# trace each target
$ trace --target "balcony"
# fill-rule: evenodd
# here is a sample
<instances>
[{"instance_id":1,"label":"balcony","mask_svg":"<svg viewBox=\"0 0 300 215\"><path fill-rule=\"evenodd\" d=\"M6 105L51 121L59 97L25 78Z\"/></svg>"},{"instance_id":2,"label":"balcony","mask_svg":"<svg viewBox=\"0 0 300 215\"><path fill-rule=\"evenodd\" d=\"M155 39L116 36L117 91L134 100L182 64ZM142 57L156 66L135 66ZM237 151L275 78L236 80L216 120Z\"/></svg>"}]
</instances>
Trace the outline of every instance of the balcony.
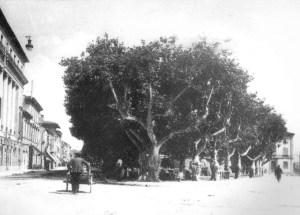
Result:
<instances>
[{"instance_id":1,"label":"balcony","mask_svg":"<svg viewBox=\"0 0 300 215\"><path fill-rule=\"evenodd\" d=\"M29 82L28 81L22 71L16 64L14 61L14 59L9 55L7 55L7 67L18 77L22 84L23 83L24 85Z\"/></svg>"}]
</instances>

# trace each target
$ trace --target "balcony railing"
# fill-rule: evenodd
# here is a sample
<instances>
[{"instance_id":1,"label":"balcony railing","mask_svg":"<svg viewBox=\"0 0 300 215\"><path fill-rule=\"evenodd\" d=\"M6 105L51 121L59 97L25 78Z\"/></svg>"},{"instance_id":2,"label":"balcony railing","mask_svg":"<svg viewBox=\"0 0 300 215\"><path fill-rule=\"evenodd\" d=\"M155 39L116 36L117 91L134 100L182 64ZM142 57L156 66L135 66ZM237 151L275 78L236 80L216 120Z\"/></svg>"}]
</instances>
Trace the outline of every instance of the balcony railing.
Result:
<instances>
[{"instance_id":1,"label":"balcony railing","mask_svg":"<svg viewBox=\"0 0 300 215\"><path fill-rule=\"evenodd\" d=\"M7 60L9 67L10 67L16 71L18 72L16 73L23 73L21 69L17 66L14 60L11 56L11 55L8 54L7 57L8 55L8 62Z\"/></svg>"},{"instance_id":2,"label":"balcony railing","mask_svg":"<svg viewBox=\"0 0 300 215\"><path fill-rule=\"evenodd\" d=\"M291 155L282 154L280 155L273 155L273 158L278 159L293 159L293 156Z\"/></svg>"}]
</instances>

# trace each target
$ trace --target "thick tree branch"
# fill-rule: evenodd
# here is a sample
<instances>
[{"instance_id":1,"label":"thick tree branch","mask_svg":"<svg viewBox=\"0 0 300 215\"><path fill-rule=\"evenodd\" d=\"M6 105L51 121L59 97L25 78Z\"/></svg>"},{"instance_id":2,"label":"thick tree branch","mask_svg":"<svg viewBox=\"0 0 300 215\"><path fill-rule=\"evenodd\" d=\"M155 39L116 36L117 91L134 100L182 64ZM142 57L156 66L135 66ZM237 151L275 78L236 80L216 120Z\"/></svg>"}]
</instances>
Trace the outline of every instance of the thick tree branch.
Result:
<instances>
[{"instance_id":1,"label":"thick tree branch","mask_svg":"<svg viewBox=\"0 0 300 215\"><path fill-rule=\"evenodd\" d=\"M194 141L195 148L197 151L198 146L199 142L200 144L201 138L197 139L199 140Z\"/></svg>"},{"instance_id":2,"label":"thick tree branch","mask_svg":"<svg viewBox=\"0 0 300 215\"><path fill-rule=\"evenodd\" d=\"M109 80L109 85L112 93L117 106L119 105L119 101L116 93L111 80Z\"/></svg>"},{"instance_id":3,"label":"thick tree branch","mask_svg":"<svg viewBox=\"0 0 300 215\"><path fill-rule=\"evenodd\" d=\"M212 87L212 88L209 95L208 99L206 103L205 112L203 116L200 118L203 120L201 121L206 120L207 116L208 118L209 112L209 106L211 99L214 89L214 87Z\"/></svg>"},{"instance_id":4,"label":"thick tree branch","mask_svg":"<svg viewBox=\"0 0 300 215\"><path fill-rule=\"evenodd\" d=\"M229 160L235 153L236 149L234 148L233 150L228 156Z\"/></svg>"},{"instance_id":5,"label":"thick tree branch","mask_svg":"<svg viewBox=\"0 0 300 215\"><path fill-rule=\"evenodd\" d=\"M169 103L169 108L184 94L190 87L191 86L187 86L181 90Z\"/></svg>"},{"instance_id":6,"label":"thick tree branch","mask_svg":"<svg viewBox=\"0 0 300 215\"><path fill-rule=\"evenodd\" d=\"M135 145L139 152L143 151L142 150L137 141L129 131L126 130L128 129L124 129L127 136L134 145Z\"/></svg>"},{"instance_id":7,"label":"thick tree branch","mask_svg":"<svg viewBox=\"0 0 300 215\"><path fill-rule=\"evenodd\" d=\"M150 83L149 84L149 100L147 113L147 117L146 124L148 137L149 137L152 143L156 144L157 142L156 137L153 130L153 123L152 112L153 100L153 96L152 87Z\"/></svg>"},{"instance_id":8,"label":"thick tree branch","mask_svg":"<svg viewBox=\"0 0 300 215\"><path fill-rule=\"evenodd\" d=\"M198 147L199 144L201 140L201 138L197 139L199 140L194 141L196 154L198 154L198 155L204 151L206 147L207 143L205 140L205 143L200 147Z\"/></svg>"},{"instance_id":9,"label":"thick tree branch","mask_svg":"<svg viewBox=\"0 0 300 215\"><path fill-rule=\"evenodd\" d=\"M223 126L223 128L213 133L211 136L213 136L213 137L218 135L224 132L225 132L225 128Z\"/></svg>"},{"instance_id":10,"label":"thick tree branch","mask_svg":"<svg viewBox=\"0 0 300 215\"><path fill-rule=\"evenodd\" d=\"M261 157L262 157L261 153L260 155L256 156L258 157L252 158L251 157L247 155L247 158L252 161L256 161L257 160Z\"/></svg>"},{"instance_id":11,"label":"thick tree branch","mask_svg":"<svg viewBox=\"0 0 300 215\"><path fill-rule=\"evenodd\" d=\"M116 103L116 108L120 115L122 119L123 120L132 121L137 123L143 128L146 130L147 130L147 127L146 126L142 121L135 117L123 112L122 107L120 105L119 100L116 93L111 80L109 80L109 85L115 101Z\"/></svg>"},{"instance_id":12,"label":"thick tree branch","mask_svg":"<svg viewBox=\"0 0 300 215\"><path fill-rule=\"evenodd\" d=\"M242 139L238 136L234 139L232 139L228 141L229 144L237 142L241 140Z\"/></svg>"},{"instance_id":13,"label":"thick tree branch","mask_svg":"<svg viewBox=\"0 0 300 215\"><path fill-rule=\"evenodd\" d=\"M207 142L205 142L197 151L198 154L202 153L205 149L207 144Z\"/></svg>"},{"instance_id":14,"label":"thick tree branch","mask_svg":"<svg viewBox=\"0 0 300 215\"><path fill-rule=\"evenodd\" d=\"M246 156L251 149L252 147L250 145L244 153L239 153L240 156Z\"/></svg>"},{"instance_id":15,"label":"thick tree branch","mask_svg":"<svg viewBox=\"0 0 300 215\"><path fill-rule=\"evenodd\" d=\"M164 117L168 116L171 109L174 103L192 86L189 85L187 86L180 91L175 97L168 102L167 109L163 114L156 114L154 115L155 119L157 117Z\"/></svg>"},{"instance_id":16,"label":"thick tree branch","mask_svg":"<svg viewBox=\"0 0 300 215\"><path fill-rule=\"evenodd\" d=\"M145 142L140 136L140 135L133 130L131 129L129 129L129 131L139 142L143 144Z\"/></svg>"},{"instance_id":17,"label":"thick tree branch","mask_svg":"<svg viewBox=\"0 0 300 215\"><path fill-rule=\"evenodd\" d=\"M237 142L242 140L239 135L239 134L241 130L241 124L239 124L238 130L236 138L229 140L227 140L227 145L230 144Z\"/></svg>"},{"instance_id":18,"label":"thick tree branch","mask_svg":"<svg viewBox=\"0 0 300 215\"><path fill-rule=\"evenodd\" d=\"M158 145L161 147L162 146L168 141L174 137L181 134L186 133L191 131L193 129L190 127L187 128L171 132L170 134L162 138L158 143Z\"/></svg>"},{"instance_id":19,"label":"thick tree branch","mask_svg":"<svg viewBox=\"0 0 300 215\"><path fill-rule=\"evenodd\" d=\"M152 108L153 102L152 87L150 83L149 84L149 100L147 114L147 129L152 128Z\"/></svg>"}]
</instances>

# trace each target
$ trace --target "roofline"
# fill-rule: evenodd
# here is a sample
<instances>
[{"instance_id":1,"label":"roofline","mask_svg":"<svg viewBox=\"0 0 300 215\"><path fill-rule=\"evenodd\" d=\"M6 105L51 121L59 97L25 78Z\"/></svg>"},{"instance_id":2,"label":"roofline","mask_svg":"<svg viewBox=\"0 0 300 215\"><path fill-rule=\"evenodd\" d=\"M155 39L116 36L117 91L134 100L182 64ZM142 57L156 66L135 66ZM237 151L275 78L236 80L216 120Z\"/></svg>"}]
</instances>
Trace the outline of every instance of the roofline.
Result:
<instances>
[{"instance_id":1,"label":"roofline","mask_svg":"<svg viewBox=\"0 0 300 215\"><path fill-rule=\"evenodd\" d=\"M61 127L58 125L58 123L50 121L44 121L40 123L43 127L51 127L54 128L52 127L59 128Z\"/></svg>"},{"instance_id":2,"label":"roofline","mask_svg":"<svg viewBox=\"0 0 300 215\"><path fill-rule=\"evenodd\" d=\"M286 136L294 136L296 134L291 132L286 132Z\"/></svg>"},{"instance_id":3,"label":"roofline","mask_svg":"<svg viewBox=\"0 0 300 215\"><path fill-rule=\"evenodd\" d=\"M0 22L7 34L8 34L8 38L7 38L19 52L20 56L25 63L28 63L29 61L29 60L23 49L16 36L9 24L1 8L0 9Z\"/></svg>"},{"instance_id":4,"label":"roofline","mask_svg":"<svg viewBox=\"0 0 300 215\"><path fill-rule=\"evenodd\" d=\"M44 109L42 107L37 100L33 97L31 96L26 96L25 94L24 98L25 96L25 103L26 101L31 102L29 103L36 107L36 109L40 112Z\"/></svg>"}]
</instances>

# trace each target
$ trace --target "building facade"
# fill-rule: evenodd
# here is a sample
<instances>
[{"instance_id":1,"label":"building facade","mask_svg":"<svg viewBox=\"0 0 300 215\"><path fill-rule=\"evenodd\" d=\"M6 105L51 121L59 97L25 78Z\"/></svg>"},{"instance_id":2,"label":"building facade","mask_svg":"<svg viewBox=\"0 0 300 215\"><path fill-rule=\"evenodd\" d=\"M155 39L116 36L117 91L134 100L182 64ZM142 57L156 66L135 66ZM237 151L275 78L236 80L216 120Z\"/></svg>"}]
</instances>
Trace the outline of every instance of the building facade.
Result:
<instances>
[{"instance_id":1,"label":"building facade","mask_svg":"<svg viewBox=\"0 0 300 215\"><path fill-rule=\"evenodd\" d=\"M40 123L42 119L41 111L44 109L42 107L34 97L30 96L24 96L22 111L22 126L21 124L22 136L21 140L23 145L27 147L29 152L28 156L28 169L36 169L43 168L43 159L42 144L43 144L42 140L42 136Z\"/></svg>"},{"instance_id":2,"label":"building facade","mask_svg":"<svg viewBox=\"0 0 300 215\"><path fill-rule=\"evenodd\" d=\"M41 121L42 131L42 140L44 147L43 145L44 160L44 164L46 169L52 169L56 167L61 166L62 162L60 157L61 153L61 146L62 142L61 138L62 134L59 130L60 126L57 123L49 121L43 121L42 123Z\"/></svg>"},{"instance_id":3,"label":"building facade","mask_svg":"<svg viewBox=\"0 0 300 215\"><path fill-rule=\"evenodd\" d=\"M276 166L279 165L283 171L284 174L293 174L293 163L294 145L293 140L294 134L289 132L287 132L284 139L280 142L276 144L276 150L273 155L272 158L270 165L271 172L273 172Z\"/></svg>"},{"instance_id":4,"label":"building facade","mask_svg":"<svg viewBox=\"0 0 300 215\"><path fill-rule=\"evenodd\" d=\"M24 66L29 61L24 51L0 8L0 169L15 169L26 168L28 159L29 152L27 147L23 145L20 139L21 135L20 130L20 122L22 119L22 106L24 85L28 82L24 74Z\"/></svg>"}]
</instances>

